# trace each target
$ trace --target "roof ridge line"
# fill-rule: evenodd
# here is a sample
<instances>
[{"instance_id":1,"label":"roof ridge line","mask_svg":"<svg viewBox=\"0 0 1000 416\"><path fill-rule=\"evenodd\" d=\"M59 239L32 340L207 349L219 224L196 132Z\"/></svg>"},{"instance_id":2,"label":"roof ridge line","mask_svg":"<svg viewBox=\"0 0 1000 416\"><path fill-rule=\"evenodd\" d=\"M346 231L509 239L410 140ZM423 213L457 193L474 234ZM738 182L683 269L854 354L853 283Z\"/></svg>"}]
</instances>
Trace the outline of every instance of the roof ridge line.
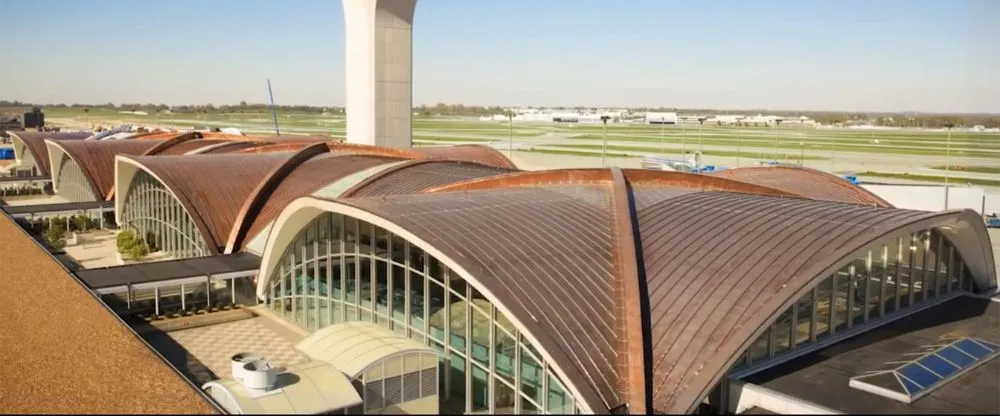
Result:
<instances>
[{"instance_id":1,"label":"roof ridge line","mask_svg":"<svg viewBox=\"0 0 1000 416\"><path fill-rule=\"evenodd\" d=\"M650 335L648 320L644 311L648 311L648 301L644 295L644 280L640 246L636 224L635 208L628 181L620 168L610 168L611 190L612 235L615 248L615 260L617 305L615 309L622 324L622 341L625 353L617 364L622 367L620 383L626 393L625 400L630 414L645 414L649 412L651 395L651 378L645 365L650 352L648 347Z\"/></svg>"},{"instance_id":2,"label":"roof ridge line","mask_svg":"<svg viewBox=\"0 0 1000 416\"><path fill-rule=\"evenodd\" d=\"M258 211L263 207L271 193L284 179L305 162L321 154L329 153L330 149L322 142L317 142L306 146L296 152L290 157L270 171L252 192L239 211L224 247L224 253L232 253L241 247L253 221L248 219L252 211Z\"/></svg>"}]
</instances>

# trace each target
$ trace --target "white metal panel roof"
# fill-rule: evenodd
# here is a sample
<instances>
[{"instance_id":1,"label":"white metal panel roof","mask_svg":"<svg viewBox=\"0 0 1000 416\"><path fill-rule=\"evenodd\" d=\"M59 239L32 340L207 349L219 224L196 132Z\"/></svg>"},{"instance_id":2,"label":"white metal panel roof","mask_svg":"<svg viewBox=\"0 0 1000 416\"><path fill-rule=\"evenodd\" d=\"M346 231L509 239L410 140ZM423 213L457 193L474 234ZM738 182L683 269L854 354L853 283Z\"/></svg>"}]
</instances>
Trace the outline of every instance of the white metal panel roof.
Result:
<instances>
[{"instance_id":1,"label":"white metal panel roof","mask_svg":"<svg viewBox=\"0 0 1000 416\"><path fill-rule=\"evenodd\" d=\"M352 379L359 376L365 369L387 357L404 352L427 352L437 354L434 350L412 339L391 331L385 327L370 323L354 321L337 324L321 329L298 343L295 348L311 359L328 362Z\"/></svg>"},{"instance_id":2,"label":"white metal panel roof","mask_svg":"<svg viewBox=\"0 0 1000 416\"><path fill-rule=\"evenodd\" d=\"M342 373L328 363L320 361L310 361L288 367L284 373L278 375L276 388L262 394L249 391L240 382L230 378L206 383L202 389L221 388L229 394L231 405L235 405L241 414L313 414L342 409L361 404L362 400L348 378ZM229 412L236 412L237 409L228 408Z\"/></svg>"}]
</instances>

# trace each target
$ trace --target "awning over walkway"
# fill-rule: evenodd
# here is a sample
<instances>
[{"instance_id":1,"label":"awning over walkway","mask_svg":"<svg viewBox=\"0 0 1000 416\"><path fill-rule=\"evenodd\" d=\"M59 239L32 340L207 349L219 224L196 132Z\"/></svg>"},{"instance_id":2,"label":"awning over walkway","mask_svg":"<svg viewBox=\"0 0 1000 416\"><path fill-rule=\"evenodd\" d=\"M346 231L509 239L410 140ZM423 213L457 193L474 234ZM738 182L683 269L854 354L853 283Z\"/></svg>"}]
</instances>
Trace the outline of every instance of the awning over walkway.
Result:
<instances>
[{"instance_id":1,"label":"awning over walkway","mask_svg":"<svg viewBox=\"0 0 1000 416\"><path fill-rule=\"evenodd\" d=\"M46 182L50 182L51 178L48 176L4 176L0 178L0 183L25 183Z\"/></svg>"},{"instance_id":2,"label":"awning over walkway","mask_svg":"<svg viewBox=\"0 0 1000 416\"><path fill-rule=\"evenodd\" d=\"M252 275L257 272L261 261L260 257L250 253L243 252L233 254L126 265L95 269L78 270L74 273L91 289L97 289L156 282L165 282L198 277L229 278Z\"/></svg>"},{"instance_id":3,"label":"awning over walkway","mask_svg":"<svg viewBox=\"0 0 1000 416\"><path fill-rule=\"evenodd\" d=\"M16 205L18 206L6 205L1 207L9 216L17 218L24 218L42 215L65 214L72 214L90 211L113 212L114 208L114 202L104 201L89 201L85 202L79 202L48 204L28 205Z\"/></svg>"}]
</instances>

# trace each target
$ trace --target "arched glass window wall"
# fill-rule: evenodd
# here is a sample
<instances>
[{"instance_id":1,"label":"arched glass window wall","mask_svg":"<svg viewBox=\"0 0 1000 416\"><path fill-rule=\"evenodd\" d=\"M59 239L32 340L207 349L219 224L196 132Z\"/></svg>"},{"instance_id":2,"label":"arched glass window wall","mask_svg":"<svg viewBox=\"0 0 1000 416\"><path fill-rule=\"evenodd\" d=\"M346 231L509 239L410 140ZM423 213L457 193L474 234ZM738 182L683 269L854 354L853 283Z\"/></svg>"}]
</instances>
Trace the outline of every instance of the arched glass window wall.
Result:
<instances>
[{"instance_id":1,"label":"arched glass window wall","mask_svg":"<svg viewBox=\"0 0 1000 416\"><path fill-rule=\"evenodd\" d=\"M193 220L165 186L145 171L140 170L135 176L129 187L121 216L122 220L121 226L136 230L154 250L160 250L175 258L188 258L210 255L210 251Z\"/></svg>"},{"instance_id":2,"label":"arched glass window wall","mask_svg":"<svg viewBox=\"0 0 1000 416\"><path fill-rule=\"evenodd\" d=\"M518 331L511 322L475 289L433 257L399 237L369 223L337 214L326 213L317 218L302 230L284 254L267 290L269 307L275 312L311 331L344 321L364 321L378 323L439 350L444 354L440 375L441 411L445 413L578 413L573 397L538 352Z\"/></svg>"},{"instance_id":3,"label":"arched glass window wall","mask_svg":"<svg viewBox=\"0 0 1000 416\"><path fill-rule=\"evenodd\" d=\"M744 353L732 371L737 371L775 359L795 350L805 348L850 329L900 314L921 304L963 291L974 292L974 281L955 247L935 228L894 238L889 243L876 245L821 282L782 313L772 325Z\"/></svg>"},{"instance_id":4,"label":"arched glass window wall","mask_svg":"<svg viewBox=\"0 0 1000 416\"><path fill-rule=\"evenodd\" d=\"M23 148L23 153L19 164L16 169L24 174L30 174L30 176L35 176L39 175L39 170L33 152L25 145Z\"/></svg>"},{"instance_id":5,"label":"arched glass window wall","mask_svg":"<svg viewBox=\"0 0 1000 416\"><path fill-rule=\"evenodd\" d=\"M72 202L81 202L96 201L97 199L86 175L75 161L64 154L60 162L57 193L62 198Z\"/></svg>"}]
</instances>

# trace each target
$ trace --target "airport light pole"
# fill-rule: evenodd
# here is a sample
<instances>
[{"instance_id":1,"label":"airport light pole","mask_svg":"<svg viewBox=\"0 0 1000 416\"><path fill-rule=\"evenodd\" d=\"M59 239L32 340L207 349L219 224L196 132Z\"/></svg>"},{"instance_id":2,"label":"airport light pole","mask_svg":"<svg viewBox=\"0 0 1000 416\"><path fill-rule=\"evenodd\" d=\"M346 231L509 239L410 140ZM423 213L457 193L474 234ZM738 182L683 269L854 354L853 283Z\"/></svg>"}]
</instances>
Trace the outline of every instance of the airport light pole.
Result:
<instances>
[{"instance_id":1,"label":"airport light pole","mask_svg":"<svg viewBox=\"0 0 1000 416\"><path fill-rule=\"evenodd\" d=\"M661 115L660 121L661 127L660 137L660 141L661 153L666 153L665 150L665 121Z\"/></svg>"},{"instance_id":2,"label":"airport light pole","mask_svg":"<svg viewBox=\"0 0 1000 416\"><path fill-rule=\"evenodd\" d=\"M707 118L702 116L698 117L699 127L698 137L699 147L699 151L700 155L699 159L704 157L703 148L702 133L703 125ZM695 167L700 170L700 163Z\"/></svg>"},{"instance_id":3,"label":"airport light pole","mask_svg":"<svg viewBox=\"0 0 1000 416\"><path fill-rule=\"evenodd\" d=\"M948 123L944 125L948 129L947 132L946 152L945 177L945 182L946 190L949 184L950 172L950 162L951 164L950 155L950 151L951 131L954 126L954 123Z\"/></svg>"},{"instance_id":4,"label":"airport light pole","mask_svg":"<svg viewBox=\"0 0 1000 416\"><path fill-rule=\"evenodd\" d=\"M707 117L700 117L698 118L699 126L699 134L698 138L699 142L699 151L703 151L702 131L704 122L707 120Z\"/></svg>"},{"instance_id":5,"label":"airport light pole","mask_svg":"<svg viewBox=\"0 0 1000 416\"><path fill-rule=\"evenodd\" d=\"M837 135L833 133L832 137L831 146L831 173L835 173L835 167L836 145L836 139Z\"/></svg>"},{"instance_id":6,"label":"airport light pole","mask_svg":"<svg viewBox=\"0 0 1000 416\"><path fill-rule=\"evenodd\" d=\"M678 118L678 122L681 123L682 129L682 158L686 160L686 129L683 123Z\"/></svg>"},{"instance_id":7,"label":"airport light pole","mask_svg":"<svg viewBox=\"0 0 1000 416\"><path fill-rule=\"evenodd\" d=\"M775 133L773 141L772 149L773 153L773 161L777 163L777 153L778 131L778 127L780 127L781 119L776 118L774 121L775 123Z\"/></svg>"},{"instance_id":8,"label":"airport light pole","mask_svg":"<svg viewBox=\"0 0 1000 416\"><path fill-rule=\"evenodd\" d=\"M513 111L507 110L506 113L508 120L508 159L512 158L512 146L513 148L512 141L512 122L514 114Z\"/></svg>"},{"instance_id":9,"label":"airport light pole","mask_svg":"<svg viewBox=\"0 0 1000 416\"><path fill-rule=\"evenodd\" d=\"M611 116L603 115L602 114L601 119L603 123L603 134L602 157L602 167L606 167L607 149L607 123Z\"/></svg>"},{"instance_id":10,"label":"airport light pole","mask_svg":"<svg viewBox=\"0 0 1000 416\"><path fill-rule=\"evenodd\" d=\"M736 120L738 129L737 146L737 167L740 167L741 163L741 141L742 117L737 117Z\"/></svg>"}]
</instances>

